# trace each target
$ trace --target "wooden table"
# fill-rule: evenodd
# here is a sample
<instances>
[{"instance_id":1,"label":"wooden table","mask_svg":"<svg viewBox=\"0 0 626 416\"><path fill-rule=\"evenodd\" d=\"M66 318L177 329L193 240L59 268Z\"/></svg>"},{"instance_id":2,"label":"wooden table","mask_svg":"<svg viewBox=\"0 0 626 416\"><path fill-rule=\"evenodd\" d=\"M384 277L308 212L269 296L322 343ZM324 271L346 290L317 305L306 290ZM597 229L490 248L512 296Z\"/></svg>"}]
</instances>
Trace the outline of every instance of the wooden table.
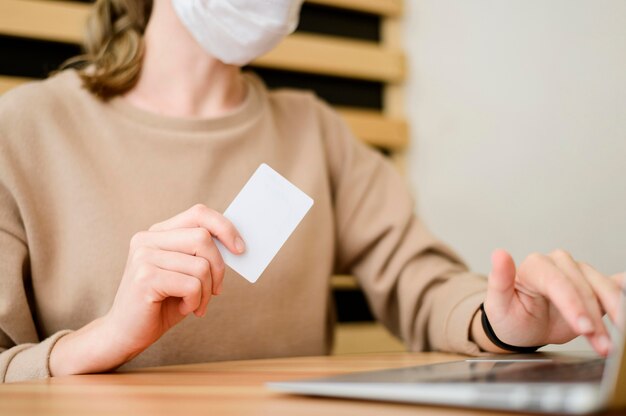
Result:
<instances>
[{"instance_id":1,"label":"wooden table","mask_svg":"<svg viewBox=\"0 0 626 416\"><path fill-rule=\"evenodd\" d=\"M303 397L272 392L264 387L264 382L326 376L350 372L399 367L455 360L458 356L435 353L389 353L240 361L164 367L119 373L63 377L20 383L0 385L0 415L22 416L27 415L76 415L85 416L108 415L165 415L169 416L216 415L309 415L314 416L349 415L365 416L422 415L497 415L501 413L376 402Z\"/></svg>"}]
</instances>

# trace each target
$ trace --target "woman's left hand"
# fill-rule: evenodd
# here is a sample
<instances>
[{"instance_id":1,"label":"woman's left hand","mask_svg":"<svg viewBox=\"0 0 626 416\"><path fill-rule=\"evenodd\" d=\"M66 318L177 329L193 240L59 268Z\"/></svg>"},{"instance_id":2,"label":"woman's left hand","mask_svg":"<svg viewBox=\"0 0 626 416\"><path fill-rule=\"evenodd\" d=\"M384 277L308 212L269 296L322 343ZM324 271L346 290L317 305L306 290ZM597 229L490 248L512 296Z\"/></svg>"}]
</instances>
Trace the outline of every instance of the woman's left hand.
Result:
<instances>
[{"instance_id":1,"label":"woman's left hand","mask_svg":"<svg viewBox=\"0 0 626 416\"><path fill-rule=\"evenodd\" d=\"M532 254L516 268L513 258L505 250L496 250L492 256L492 271L489 277L487 294L484 304L485 310L495 334L503 342L517 347L565 343L583 334L599 354L606 355L611 351L611 343L607 329L602 319L606 312L614 323L620 319L620 294L624 281L624 274L608 277L600 273L587 264L575 261L568 252L557 250L548 255ZM472 334L477 343L484 349L494 352L503 352L487 341L480 323L480 312L473 323Z\"/></svg>"}]
</instances>

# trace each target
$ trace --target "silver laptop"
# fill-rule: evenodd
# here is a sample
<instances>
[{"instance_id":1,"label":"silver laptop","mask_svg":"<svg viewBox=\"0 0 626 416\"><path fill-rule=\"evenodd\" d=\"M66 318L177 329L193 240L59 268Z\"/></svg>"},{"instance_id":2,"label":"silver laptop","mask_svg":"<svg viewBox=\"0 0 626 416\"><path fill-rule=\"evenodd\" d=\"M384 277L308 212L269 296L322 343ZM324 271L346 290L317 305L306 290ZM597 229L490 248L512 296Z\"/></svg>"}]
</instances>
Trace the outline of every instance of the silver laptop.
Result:
<instances>
[{"instance_id":1,"label":"silver laptop","mask_svg":"<svg viewBox=\"0 0 626 416\"><path fill-rule=\"evenodd\" d=\"M548 413L585 414L607 409L626 408L626 369L625 334L621 331L611 356L605 359L590 354L586 356L573 356L542 354L500 356L488 358L477 358L438 364L387 370L355 373L320 379L267 383L270 389L290 393L318 396L401 402L423 404Z\"/></svg>"}]
</instances>

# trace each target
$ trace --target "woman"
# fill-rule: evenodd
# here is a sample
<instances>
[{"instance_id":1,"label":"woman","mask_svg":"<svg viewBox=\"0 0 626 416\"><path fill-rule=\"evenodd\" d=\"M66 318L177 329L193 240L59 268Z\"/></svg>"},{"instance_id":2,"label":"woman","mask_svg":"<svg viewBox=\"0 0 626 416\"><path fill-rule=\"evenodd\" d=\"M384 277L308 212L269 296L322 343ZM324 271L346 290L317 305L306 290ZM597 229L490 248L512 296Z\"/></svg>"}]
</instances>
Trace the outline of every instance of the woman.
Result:
<instances>
[{"instance_id":1,"label":"woman","mask_svg":"<svg viewBox=\"0 0 626 416\"><path fill-rule=\"evenodd\" d=\"M382 157L355 140L336 114L310 94L290 91L269 92L258 78L241 73L240 67L273 46L294 27L300 3L284 0L257 8L255 1L237 1L237 8L228 7L233 0L99 0L89 26L87 66L80 71L66 70L45 81L27 85L1 97L0 110L0 380L7 382L32 378L107 371L122 366L147 366L219 360L328 353L331 324L329 278L335 271L356 275L377 317L413 350L435 349L475 354L568 341L583 333L599 353L607 354L611 346L602 318L605 311L616 319L619 288L617 276L609 279L562 251L528 257L517 269L507 252L495 251L490 279L470 273L451 251L431 236L413 213L413 205L400 179ZM254 287L226 268L213 241L218 238L234 255L245 252L245 243L233 225L220 215L261 162L267 163L315 199L315 205ZM483 303L494 333L487 336L479 307Z\"/></svg>"}]
</instances>

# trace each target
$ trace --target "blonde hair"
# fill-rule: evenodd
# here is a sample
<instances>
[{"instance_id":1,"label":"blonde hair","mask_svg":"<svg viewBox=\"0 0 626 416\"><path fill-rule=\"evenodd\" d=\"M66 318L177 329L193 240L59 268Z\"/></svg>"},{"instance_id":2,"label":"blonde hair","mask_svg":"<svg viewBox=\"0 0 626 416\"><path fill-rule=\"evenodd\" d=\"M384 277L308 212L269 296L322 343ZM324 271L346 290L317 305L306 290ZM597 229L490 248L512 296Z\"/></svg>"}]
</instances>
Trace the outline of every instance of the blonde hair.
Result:
<instances>
[{"instance_id":1,"label":"blonde hair","mask_svg":"<svg viewBox=\"0 0 626 416\"><path fill-rule=\"evenodd\" d=\"M132 88L138 80L141 71L144 52L144 42L143 37L152 9L153 0L97 0L87 22L84 43L85 54L78 56L67 61L62 65L62 69L70 67L76 67L85 87L100 98L107 99L126 92Z\"/></svg>"}]
</instances>

